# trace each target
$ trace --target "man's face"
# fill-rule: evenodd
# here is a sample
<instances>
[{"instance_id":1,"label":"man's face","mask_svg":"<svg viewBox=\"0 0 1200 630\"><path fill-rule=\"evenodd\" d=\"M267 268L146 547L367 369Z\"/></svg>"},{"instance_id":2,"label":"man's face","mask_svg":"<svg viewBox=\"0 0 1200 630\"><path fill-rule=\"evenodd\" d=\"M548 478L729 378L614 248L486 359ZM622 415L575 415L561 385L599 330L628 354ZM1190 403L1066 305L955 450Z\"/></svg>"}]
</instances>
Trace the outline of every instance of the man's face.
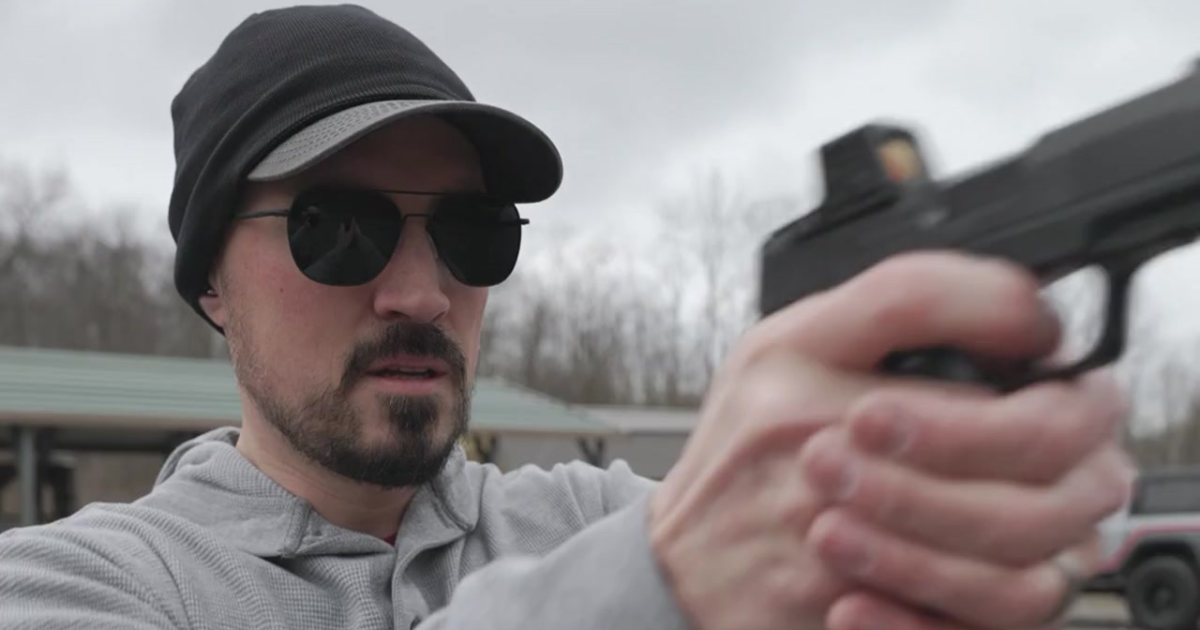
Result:
<instances>
[{"instance_id":1,"label":"man's face","mask_svg":"<svg viewBox=\"0 0 1200 630\"><path fill-rule=\"evenodd\" d=\"M318 284L300 273L289 250L286 217L267 217L235 221L213 278L217 297L205 298L205 308L225 331L239 384L264 421L278 430L294 449L333 472L361 482L388 487L420 484L437 474L466 425L487 290L463 285L439 262L423 217L406 218L396 250L381 275L363 286L337 287ZM386 127L346 148L296 179L250 186L239 209L244 212L287 208L296 194L316 183L384 190L439 192L483 191L482 177L473 146L448 124L433 118L415 118ZM430 212L436 204L437 196L389 194L400 215Z\"/></svg>"}]
</instances>

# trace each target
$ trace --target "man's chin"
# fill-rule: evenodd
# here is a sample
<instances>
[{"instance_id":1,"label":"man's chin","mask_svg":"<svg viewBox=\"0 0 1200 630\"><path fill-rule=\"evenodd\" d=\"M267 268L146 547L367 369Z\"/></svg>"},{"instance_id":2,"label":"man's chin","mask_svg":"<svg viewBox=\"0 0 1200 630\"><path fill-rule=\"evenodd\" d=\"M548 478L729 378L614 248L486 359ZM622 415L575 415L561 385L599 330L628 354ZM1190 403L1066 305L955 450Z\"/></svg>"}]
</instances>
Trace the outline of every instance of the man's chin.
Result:
<instances>
[{"instance_id":1,"label":"man's chin","mask_svg":"<svg viewBox=\"0 0 1200 630\"><path fill-rule=\"evenodd\" d=\"M434 426L424 426L418 431L409 431L384 419L373 420L369 429L363 430L357 438L356 450L365 453L375 453L379 454L394 453L399 454L420 451L433 451L442 450L449 437L449 427L444 426L447 422L439 417Z\"/></svg>"},{"instance_id":2,"label":"man's chin","mask_svg":"<svg viewBox=\"0 0 1200 630\"><path fill-rule=\"evenodd\" d=\"M417 486L430 482L440 473L454 448L454 440L438 439L398 439L391 437L382 441L361 445L350 452L343 451L332 459L322 462L330 471L355 482L387 489Z\"/></svg>"},{"instance_id":3,"label":"man's chin","mask_svg":"<svg viewBox=\"0 0 1200 630\"><path fill-rule=\"evenodd\" d=\"M456 445L459 435L466 430L468 403L442 391L432 395L406 396L382 394L370 387L362 387L351 396L350 404L354 410L345 419L354 426L328 427L334 435L327 435L323 457L319 463L332 472L356 482L384 488L393 488L421 485L434 479L441 471Z\"/></svg>"}]
</instances>

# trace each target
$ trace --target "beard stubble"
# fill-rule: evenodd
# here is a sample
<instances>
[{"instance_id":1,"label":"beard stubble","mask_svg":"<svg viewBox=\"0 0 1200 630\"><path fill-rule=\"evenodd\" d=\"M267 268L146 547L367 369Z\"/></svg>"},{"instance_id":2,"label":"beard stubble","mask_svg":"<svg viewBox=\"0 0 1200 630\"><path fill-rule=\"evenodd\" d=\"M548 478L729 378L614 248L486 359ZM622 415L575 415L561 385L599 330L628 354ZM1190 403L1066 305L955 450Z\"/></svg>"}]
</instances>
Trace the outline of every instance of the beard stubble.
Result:
<instances>
[{"instance_id":1,"label":"beard stubble","mask_svg":"<svg viewBox=\"0 0 1200 630\"><path fill-rule=\"evenodd\" d=\"M239 318L231 317L226 330L236 375L266 421L279 431L295 450L314 463L334 473L357 482L387 488L410 487L426 484L438 476L469 424L470 392L467 386L466 361L462 350L443 330L431 324L396 323L389 326L375 339L356 345L346 360L341 381L291 403L268 383L271 370L261 363L262 356L234 322ZM447 362L452 390L448 399L438 395L411 396L380 394L374 402L388 426L388 437L375 444L362 443L367 420L354 406L349 396L373 362L397 354L437 358Z\"/></svg>"}]
</instances>

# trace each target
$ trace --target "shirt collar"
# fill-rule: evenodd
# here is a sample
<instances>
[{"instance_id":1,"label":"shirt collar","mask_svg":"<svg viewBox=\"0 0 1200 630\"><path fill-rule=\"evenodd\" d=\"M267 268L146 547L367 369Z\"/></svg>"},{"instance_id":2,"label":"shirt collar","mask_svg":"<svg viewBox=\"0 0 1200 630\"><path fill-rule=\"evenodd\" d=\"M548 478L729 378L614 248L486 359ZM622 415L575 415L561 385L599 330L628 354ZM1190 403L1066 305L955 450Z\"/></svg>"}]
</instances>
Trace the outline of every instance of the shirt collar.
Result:
<instances>
[{"instance_id":1,"label":"shirt collar","mask_svg":"<svg viewBox=\"0 0 1200 630\"><path fill-rule=\"evenodd\" d=\"M248 461L234 446L241 431L236 427L225 427L204 434L179 446L167 459L151 492L135 504L167 512L207 530L218 539L245 552L259 557L325 555L379 552L402 553L414 544L423 547L451 542L473 529L478 518L478 502L466 473L467 459L461 446L455 448L438 477L416 491L398 531L396 548L376 537L333 525L314 511L308 502L289 492Z\"/></svg>"}]
</instances>

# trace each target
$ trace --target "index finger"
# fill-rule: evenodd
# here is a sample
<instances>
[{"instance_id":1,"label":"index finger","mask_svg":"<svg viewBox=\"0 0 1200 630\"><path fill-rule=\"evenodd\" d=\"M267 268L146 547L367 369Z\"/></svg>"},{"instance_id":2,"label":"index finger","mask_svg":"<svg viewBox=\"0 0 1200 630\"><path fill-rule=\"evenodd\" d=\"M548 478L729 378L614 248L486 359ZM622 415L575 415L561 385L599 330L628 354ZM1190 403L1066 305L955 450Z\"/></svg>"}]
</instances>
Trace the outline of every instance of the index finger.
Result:
<instances>
[{"instance_id":1,"label":"index finger","mask_svg":"<svg viewBox=\"0 0 1200 630\"><path fill-rule=\"evenodd\" d=\"M964 478L1003 478L1024 483L1046 483L1057 479L1095 449L1117 438L1127 408L1114 379L1105 371L1087 373L1074 383L1053 382L1036 385L1003 398L991 399L965 395L931 395L918 389L887 389L863 396L847 414L847 425L856 445L869 452L885 455L932 474Z\"/></svg>"},{"instance_id":2,"label":"index finger","mask_svg":"<svg viewBox=\"0 0 1200 630\"><path fill-rule=\"evenodd\" d=\"M749 353L767 353L782 347L796 351L831 366L854 370L873 370L886 355L896 351L948 346L1000 359L1042 357L1056 349L1060 335L1059 322L1039 296L1040 285L1032 274L1008 261L949 252L915 252L892 257L839 286L796 303L765 318L753 333Z\"/></svg>"}]
</instances>

